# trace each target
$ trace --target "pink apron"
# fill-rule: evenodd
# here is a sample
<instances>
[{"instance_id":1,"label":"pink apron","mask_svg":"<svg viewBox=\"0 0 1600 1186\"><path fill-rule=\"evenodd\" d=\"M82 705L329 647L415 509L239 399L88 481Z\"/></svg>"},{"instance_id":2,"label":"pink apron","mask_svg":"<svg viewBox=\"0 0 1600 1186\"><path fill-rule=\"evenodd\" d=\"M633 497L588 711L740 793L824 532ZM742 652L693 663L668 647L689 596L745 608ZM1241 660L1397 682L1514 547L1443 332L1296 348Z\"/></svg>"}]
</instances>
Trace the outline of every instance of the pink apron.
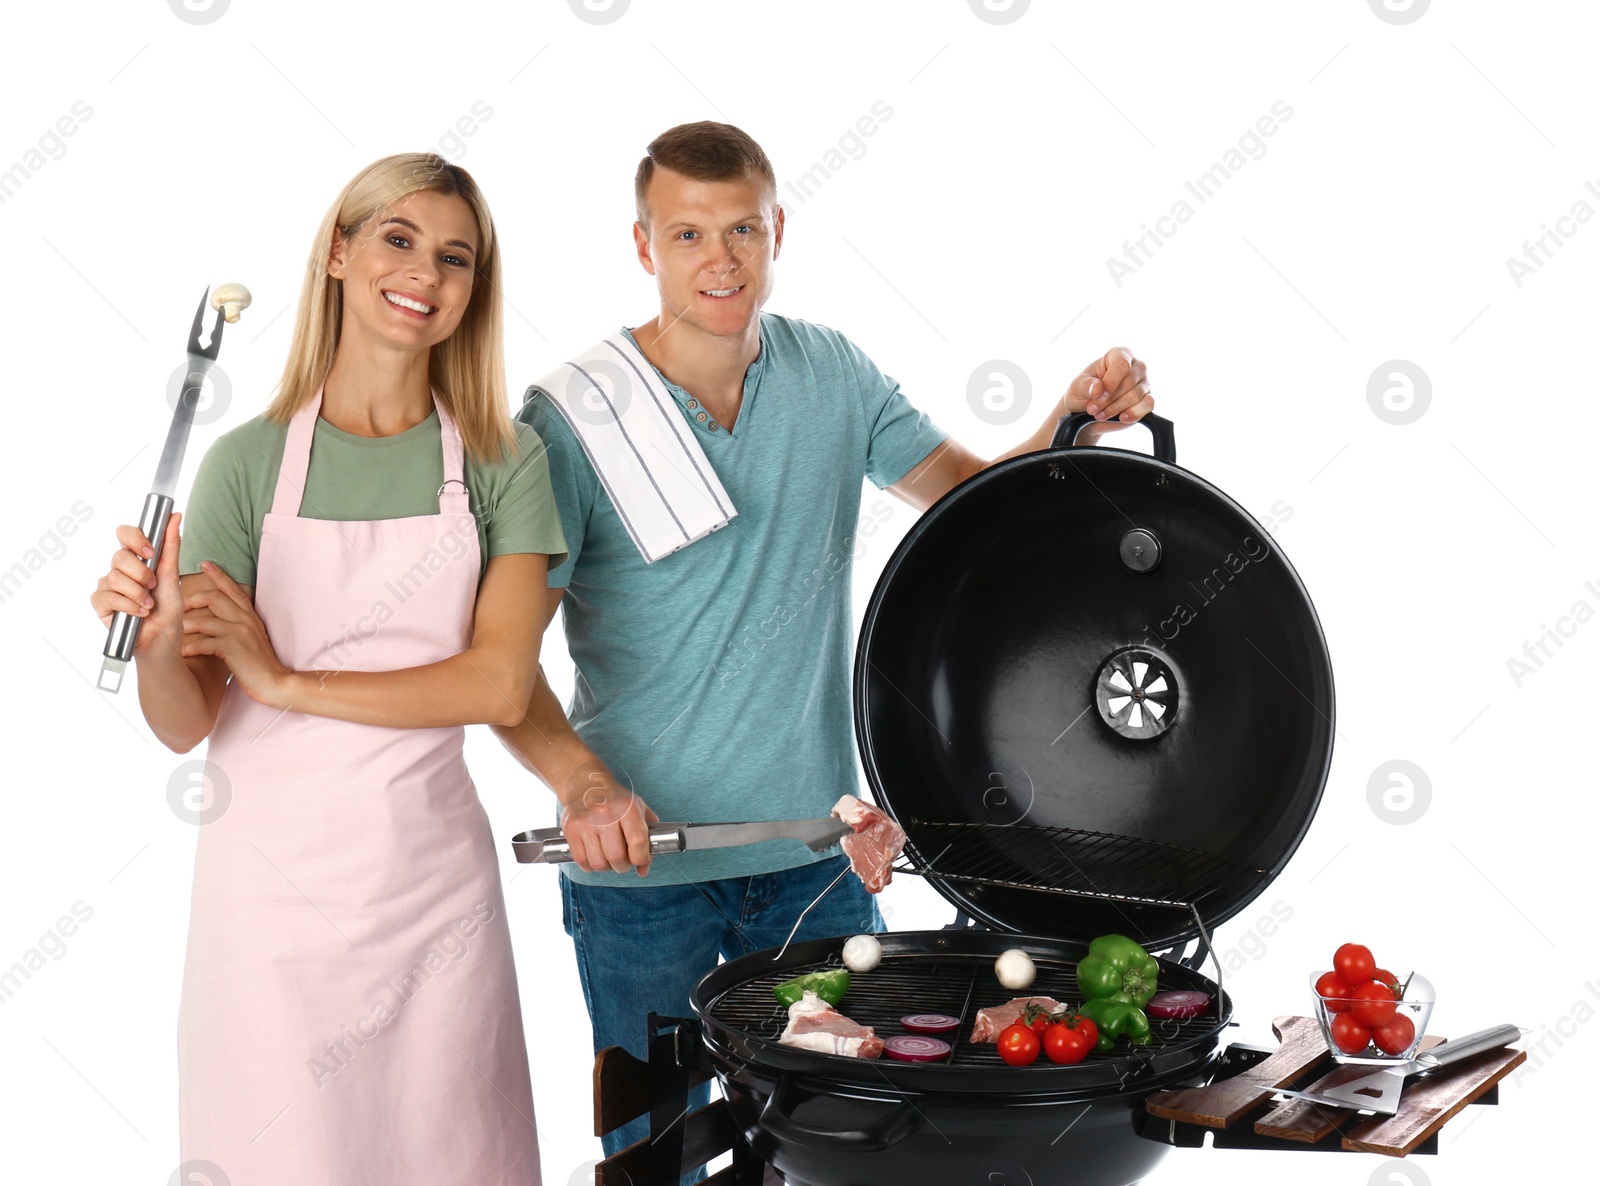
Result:
<instances>
[{"instance_id":1,"label":"pink apron","mask_svg":"<svg viewBox=\"0 0 1600 1186\"><path fill-rule=\"evenodd\" d=\"M200 827L178 1034L181 1158L213 1163L233 1186L537 1186L540 1179L529 1072L507 921L491 830L463 760L463 728L381 728L264 707L229 683L208 748L215 794L224 783L230 797L218 817ZM264 517L255 603L281 661L298 670L390 671L441 660L468 647L481 559L462 475L463 448L456 425L438 400L446 480L438 514L378 521L322 521L299 516L321 391L291 422L271 513Z\"/></svg>"}]
</instances>

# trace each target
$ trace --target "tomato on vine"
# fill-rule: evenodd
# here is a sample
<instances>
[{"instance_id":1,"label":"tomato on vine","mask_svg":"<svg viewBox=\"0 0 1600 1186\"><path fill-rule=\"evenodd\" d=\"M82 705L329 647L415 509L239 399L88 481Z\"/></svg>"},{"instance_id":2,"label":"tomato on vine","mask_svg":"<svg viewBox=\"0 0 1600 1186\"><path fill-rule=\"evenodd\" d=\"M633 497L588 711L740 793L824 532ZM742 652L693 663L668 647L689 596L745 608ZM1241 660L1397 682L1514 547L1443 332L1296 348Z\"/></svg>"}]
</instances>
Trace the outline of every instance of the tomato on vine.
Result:
<instances>
[{"instance_id":1,"label":"tomato on vine","mask_svg":"<svg viewBox=\"0 0 1600 1186\"><path fill-rule=\"evenodd\" d=\"M1045 1032L1043 1040L1044 1052L1051 1062L1059 1064L1074 1064L1083 1061L1095 1047L1099 1037L1097 1024L1089 1018L1070 1013L1063 1021L1052 1023Z\"/></svg>"},{"instance_id":2,"label":"tomato on vine","mask_svg":"<svg viewBox=\"0 0 1600 1186\"><path fill-rule=\"evenodd\" d=\"M1008 1064L1014 1066L1023 1066L1030 1065L1036 1061L1040 1052L1041 1045L1039 1037L1029 1025L1018 1022L1011 1025L1002 1030L996 1042L1000 1056Z\"/></svg>"}]
</instances>

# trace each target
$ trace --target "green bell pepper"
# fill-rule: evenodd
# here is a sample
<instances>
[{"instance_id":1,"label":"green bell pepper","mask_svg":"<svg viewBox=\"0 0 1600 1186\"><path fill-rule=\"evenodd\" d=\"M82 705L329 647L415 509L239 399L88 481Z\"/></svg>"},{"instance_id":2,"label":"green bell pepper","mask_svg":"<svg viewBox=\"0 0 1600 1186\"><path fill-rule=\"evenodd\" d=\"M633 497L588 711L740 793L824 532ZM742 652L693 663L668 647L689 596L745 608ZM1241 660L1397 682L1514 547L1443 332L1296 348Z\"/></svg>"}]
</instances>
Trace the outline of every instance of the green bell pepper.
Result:
<instances>
[{"instance_id":1,"label":"green bell pepper","mask_svg":"<svg viewBox=\"0 0 1600 1186\"><path fill-rule=\"evenodd\" d=\"M850 978L847 970L841 968L806 974L778 985L773 990L778 1001L786 1007L799 1003L807 990L817 993L818 997L831 1006L838 1005L850 987Z\"/></svg>"},{"instance_id":2,"label":"green bell pepper","mask_svg":"<svg viewBox=\"0 0 1600 1186\"><path fill-rule=\"evenodd\" d=\"M1095 1022L1098 1030L1098 1037L1095 1048L1099 1053L1112 1050L1117 1037L1127 1037L1133 1045L1148 1045L1152 1039L1148 1019L1140 1007L1126 993L1118 993L1111 996L1087 1000L1077 1012Z\"/></svg>"},{"instance_id":3,"label":"green bell pepper","mask_svg":"<svg viewBox=\"0 0 1600 1186\"><path fill-rule=\"evenodd\" d=\"M1088 955L1078 963L1076 973L1079 992L1087 1000L1108 998L1120 993L1127 995L1141 1010L1157 991L1158 962L1133 940L1121 935L1107 935L1095 939L1090 945Z\"/></svg>"}]
</instances>

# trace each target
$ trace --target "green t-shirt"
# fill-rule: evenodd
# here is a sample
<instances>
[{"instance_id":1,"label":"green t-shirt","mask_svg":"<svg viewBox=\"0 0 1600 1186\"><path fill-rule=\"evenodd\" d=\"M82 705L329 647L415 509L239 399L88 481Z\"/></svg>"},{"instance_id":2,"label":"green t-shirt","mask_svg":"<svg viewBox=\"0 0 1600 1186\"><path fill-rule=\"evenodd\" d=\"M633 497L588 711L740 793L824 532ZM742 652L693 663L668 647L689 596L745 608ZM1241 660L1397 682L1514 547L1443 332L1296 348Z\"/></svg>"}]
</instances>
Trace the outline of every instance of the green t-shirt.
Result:
<instances>
[{"instance_id":1,"label":"green t-shirt","mask_svg":"<svg viewBox=\"0 0 1600 1186\"><path fill-rule=\"evenodd\" d=\"M443 481L441 427L436 410L420 423L397 435L373 438L352 435L319 418L316 422L300 515L310 518L346 521L400 518L439 514L438 490ZM199 466L182 524L180 574L198 573L203 560L213 561L240 584L255 585L263 516L271 510L288 429L263 414L223 434L208 450ZM482 560L501 554L546 553L553 568L565 560L566 546L550 482L544 443L530 427L516 424L520 454L488 463L466 455L462 472L477 525Z\"/></svg>"}]
</instances>

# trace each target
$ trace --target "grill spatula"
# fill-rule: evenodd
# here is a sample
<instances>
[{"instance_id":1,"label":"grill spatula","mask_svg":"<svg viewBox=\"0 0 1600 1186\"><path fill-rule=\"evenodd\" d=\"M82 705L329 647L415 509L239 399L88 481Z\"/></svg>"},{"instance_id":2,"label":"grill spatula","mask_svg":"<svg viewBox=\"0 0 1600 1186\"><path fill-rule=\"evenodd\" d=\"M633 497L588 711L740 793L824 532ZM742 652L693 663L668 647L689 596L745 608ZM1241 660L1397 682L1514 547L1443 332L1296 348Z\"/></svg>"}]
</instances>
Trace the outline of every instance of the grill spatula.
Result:
<instances>
[{"instance_id":1,"label":"grill spatula","mask_svg":"<svg viewBox=\"0 0 1600 1186\"><path fill-rule=\"evenodd\" d=\"M1397 1113L1405 1080L1413 1075L1426 1073L1506 1045L1520 1037L1523 1033L1516 1025L1505 1024L1480 1031L1439 1045L1406 1062L1375 1070L1369 1066L1346 1066L1319 1082L1317 1092L1279 1090L1277 1094L1335 1107L1362 1110L1391 1115Z\"/></svg>"}]
</instances>

